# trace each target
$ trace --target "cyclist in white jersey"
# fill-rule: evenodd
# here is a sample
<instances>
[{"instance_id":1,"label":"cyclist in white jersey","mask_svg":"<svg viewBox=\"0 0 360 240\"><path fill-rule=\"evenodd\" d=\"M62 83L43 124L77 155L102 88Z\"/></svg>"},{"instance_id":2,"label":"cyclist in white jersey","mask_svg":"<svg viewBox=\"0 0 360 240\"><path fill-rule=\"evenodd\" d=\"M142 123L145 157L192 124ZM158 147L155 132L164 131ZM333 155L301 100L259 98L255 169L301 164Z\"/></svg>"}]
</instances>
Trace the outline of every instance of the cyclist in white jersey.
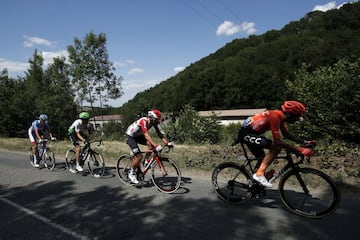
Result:
<instances>
[{"instance_id":1,"label":"cyclist in white jersey","mask_svg":"<svg viewBox=\"0 0 360 240\"><path fill-rule=\"evenodd\" d=\"M80 159L80 154L81 150L79 142L80 141L85 142L83 143L88 144L88 140L86 135L84 134L87 130L90 134L91 132L90 126L89 124L90 114L87 112L81 112L78 119L74 121L68 130L68 134L71 141L75 147L76 155L75 153L76 163L76 170L80 172L84 171L83 167L80 164L79 157ZM76 172L75 169L74 172Z\"/></svg>"},{"instance_id":2,"label":"cyclist in white jersey","mask_svg":"<svg viewBox=\"0 0 360 240\"><path fill-rule=\"evenodd\" d=\"M56 141L56 138L52 136L48 122L48 116L45 114L41 114L38 119L33 121L28 131L29 140L30 140L32 147L32 153L34 156L34 167L39 167L39 161L40 161L38 152L37 143L42 141L46 132L47 131L52 141Z\"/></svg>"},{"instance_id":3,"label":"cyclist in white jersey","mask_svg":"<svg viewBox=\"0 0 360 240\"><path fill-rule=\"evenodd\" d=\"M129 179L135 184L139 183L136 176L135 171L139 166L143 156L139 147L138 144L145 145L147 146L147 150L155 149L157 151L162 151L162 146L157 144L149 134L148 130L153 126L159 138L163 141L165 145L173 145L165 138L164 134L160 129L158 125L161 121L161 113L158 109L153 109L148 112L148 117L143 117L134 122L127 128L126 133L126 141L135 157L132 167L129 174Z\"/></svg>"}]
</instances>

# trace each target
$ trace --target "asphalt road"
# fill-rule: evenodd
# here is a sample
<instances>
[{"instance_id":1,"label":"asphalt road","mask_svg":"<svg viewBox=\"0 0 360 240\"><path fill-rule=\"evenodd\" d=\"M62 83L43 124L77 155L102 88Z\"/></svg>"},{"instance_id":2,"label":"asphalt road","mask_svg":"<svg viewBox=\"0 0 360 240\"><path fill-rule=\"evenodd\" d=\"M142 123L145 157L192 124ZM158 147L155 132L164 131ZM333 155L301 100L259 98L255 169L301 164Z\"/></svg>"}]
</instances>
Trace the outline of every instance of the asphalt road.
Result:
<instances>
[{"instance_id":1,"label":"asphalt road","mask_svg":"<svg viewBox=\"0 0 360 240\"><path fill-rule=\"evenodd\" d=\"M218 199L210 184L210 177L190 176L183 172L183 185L176 194L165 194L158 191L153 187L145 187L141 189L125 186L118 180L113 167L108 167L106 176L97 180L90 175L73 174L64 169L63 157L57 157L58 165L52 173L46 169L35 169L30 166L27 154L0 150L0 240L23 239L49 240L62 239L122 239L126 240L141 239L173 240L196 239L218 240L253 239L284 239L288 240L321 239L358 239L360 208L358 187L355 194L345 194L338 210L330 216L320 219L306 219L288 212L282 205L276 189L268 189L266 199L250 201L240 205L229 204Z\"/></svg>"}]
</instances>

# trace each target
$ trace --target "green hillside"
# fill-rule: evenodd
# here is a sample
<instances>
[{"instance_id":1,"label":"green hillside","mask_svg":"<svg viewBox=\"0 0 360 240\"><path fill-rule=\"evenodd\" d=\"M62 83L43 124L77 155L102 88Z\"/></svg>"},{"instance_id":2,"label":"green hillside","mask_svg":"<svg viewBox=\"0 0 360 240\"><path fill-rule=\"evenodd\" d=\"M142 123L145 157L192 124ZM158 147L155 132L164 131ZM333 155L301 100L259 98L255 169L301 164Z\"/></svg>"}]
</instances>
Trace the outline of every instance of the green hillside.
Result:
<instances>
[{"instance_id":1,"label":"green hillside","mask_svg":"<svg viewBox=\"0 0 360 240\"><path fill-rule=\"evenodd\" d=\"M277 107L286 98L292 98L291 94L286 91L285 80L295 80L295 73L304 63L309 65L309 69L315 69L321 66L331 65L348 55L356 58L360 56L360 2L347 4L340 8L324 12L310 12L298 21L290 22L280 30L271 30L262 35L234 40L215 52L192 64L183 71L153 87L138 94L120 108L120 114L133 115L146 111L150 108L156 107L164 111L176 112L188 103L197 110L248 108L267 107L272 108Z\"/></svg>"}]
</instances>

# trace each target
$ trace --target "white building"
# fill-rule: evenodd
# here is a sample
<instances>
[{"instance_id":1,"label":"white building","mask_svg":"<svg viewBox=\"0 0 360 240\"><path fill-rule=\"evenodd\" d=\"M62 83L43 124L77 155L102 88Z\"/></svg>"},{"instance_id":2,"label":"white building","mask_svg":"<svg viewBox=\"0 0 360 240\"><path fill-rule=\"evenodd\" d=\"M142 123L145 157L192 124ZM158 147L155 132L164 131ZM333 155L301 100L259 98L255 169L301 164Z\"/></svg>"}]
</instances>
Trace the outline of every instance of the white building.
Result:
<instances>
[{"instance_id":1,"label":"white building","mask_svg":"<svg viewBox=\"0 0 360 240\"><path fill-rule=\"evenodd\" d=\"M232 123L240 123L249 117L266 110L266 108L260 108L258 109L243 109L223 110L219 110L203 111L199 111L199 115L203 117L208 117L213 116L215 115L219 120L221 124L226 126Z\"/></svg>"}]
</instances>

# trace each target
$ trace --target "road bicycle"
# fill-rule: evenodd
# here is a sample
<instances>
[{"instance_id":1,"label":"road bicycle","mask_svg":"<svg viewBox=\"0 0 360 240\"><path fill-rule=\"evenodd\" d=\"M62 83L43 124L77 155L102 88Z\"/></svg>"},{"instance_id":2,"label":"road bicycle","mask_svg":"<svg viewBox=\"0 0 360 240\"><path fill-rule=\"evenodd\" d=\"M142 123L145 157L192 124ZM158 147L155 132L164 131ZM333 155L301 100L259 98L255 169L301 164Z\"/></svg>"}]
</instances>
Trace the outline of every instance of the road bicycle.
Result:
<instances>
[{"instance_id":1,"label":"road bicycle","mask_svg":"<svg viewBox=\"0 0 360 240\"><path fill-rule=\"evenodd\" d=\"M140 166L136 169L137 178L140 182L144 182L147 172L151 171L151 180L154 186L160 191L164 193L173 193L179 189L181 182L181 174L180 170L177 166L174 161L166 157L161 156L161 152L162 151L158 152L154 149L153 150L141 153L152 153L147 159L143 158L144 170L142 170ZM122 155L118 158L116 166L116 171L118 176L122 183L129 186L135 185L130 180L128 177L132 164L134 160L134 156L132 153ZM168 153L172 147L172 146L165 145L168 147Z\"/></svg>"},{"instance_id":2,"label":"road bicycle","mask_svg":"<svg viewBox=\"0 0 360 240\"><path fill-rule=\"evenodd\" d=\"M88 169L91 175L97 178L98 178L102 177L105 171L105 163L104 159L101 154L97 152L91 148L91 144L96 142L98 143L97 147L102 145L102 140L96 140L94 141L90 141L86 144L82 146L81 145L81 150L79 158L81 167L82 166L86 164L84 163L87 162ZM76 152L74 148L67 150L65 159L66 165L70 172L75 173L77 173L76 166Z\"/></svg>"},{"instance_id":3,"label":"road bicycle","mask_svg":"<svg viewBox=\"0 0 360 240\"><path fill-rule=\"evenodd\" d=\"M275 160L283 159L287 160L284 167L267 178L271 184L280 177L278 188L280 198L285 207L293 213L308 218L319 218L327 216L333 213L339 206L341 199L341 195L339 189L336 184L328 175L321 171L313 168L303 166L304 162L310 163L310 157L305 157L301 154L296 152L286 151L286 155L278 156ZM223 200L229 202L237 203L251 199L258 199L266 194L265 187L251 178L255 171L261 162L260 158L250 158L247 153L243 142L241 145L244 155L238 157L241 163L229 162L224 162L215 167L212 174L212 185L219 197Z\"/></svg>"},{"instance_id":4,"label":"road bicycle","mask_svg":"<svg viewBox=\"0 0 360 240\"><path fill-rule=\"evenodd\" d=\"M37 143L36 147L38 148L38 156L40 160L39 165L43 164L48 170L52 171L55 167L56 163L55 159L55 155L50 149L47 145L48 139L42 139L41 141ZM29 152L29 156L30 164L34 167L35 167L34 160L34 156L32 152L32 148L31 146ZM55 142L55 140L51 140L54 142Z\"/></svg>"}]
</instances>

